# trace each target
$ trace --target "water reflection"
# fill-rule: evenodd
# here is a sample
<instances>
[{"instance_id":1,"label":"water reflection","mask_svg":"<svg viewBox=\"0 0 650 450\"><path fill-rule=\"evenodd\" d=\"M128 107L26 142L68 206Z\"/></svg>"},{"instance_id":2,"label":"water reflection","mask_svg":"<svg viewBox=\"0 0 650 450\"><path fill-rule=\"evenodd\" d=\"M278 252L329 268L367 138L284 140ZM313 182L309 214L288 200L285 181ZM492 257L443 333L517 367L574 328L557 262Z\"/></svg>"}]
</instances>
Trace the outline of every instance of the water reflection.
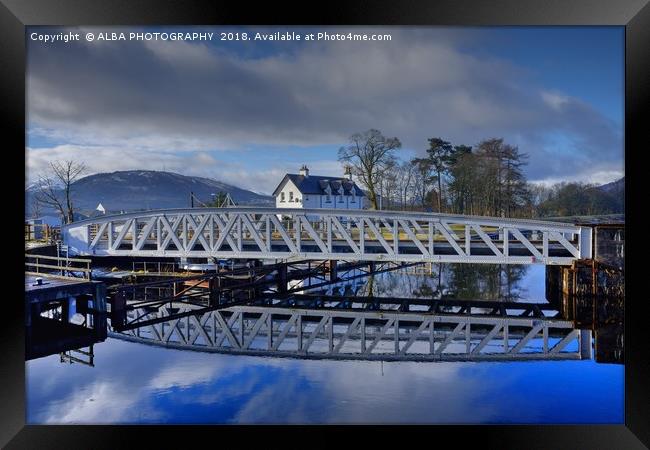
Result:
<instances>
[{"instance_id":1,"label":"water reflection","mask_svg":"<svg viewBox=\"0 0 650 450\"><path fill-rule=\"evenodd\" d=\"M623 365L598 364L592 358L575 361L452 362L317 360L192 352L123 341L111 337L95 347L95 367L61 364L58 355L27 362L28 423L423 423L623 423ZM544 268L540 266L494 268L476 274L465 265L448 265L430 274L400 272L388 273L327 289L309 291L333 296L437 298L504 301L522 304L540 301L540 276L543 287ZM189 318L162 329L187 332L205 339ZM471 347L481 342L482 338L474 337ZM440 336L435 342L439 345L447 338ZM409 340L406 336L397 345L402 346ZM464 338L466 329L461 329L458 338ZM238 319L232 325L236 332Z\"/></svg>"},{"instance_id":2,"label":"water reflection","mask_svg":"<svg viewBox=\"0 0 650 450\"><path fill-rule=\"evenodd\" d=\"M450 299L514 301L521 299L529 299L536 301L543 301L543 291L534 290L532 299L529 296L528 288L524 285L523 280L531 281L529 274L532 266L456 264L439 264L435 265L423 264L393 272L371 275L365 278L337 284L325 288L312 290L319 292L337 292L337 295L353 295L367 297L409 297L439 299ZM295 282L292 287L300 285L309 286L309 280ZM535 275L543 274L539 267L534 267Z\"/></svg>"},{"instance_id":3,"label":"water reflection","mask_svg":"<svg viewBox=\"0 0 650 450\"><path fill-rule=\"evenodd\" d=\"M48 358L30 362L28 369L28 423L122 423L145 422L178 423L534 423L540 422L622 423L623 386L621 366L597 365L589 361L528 363L396 363L295 360L187 352L143 346L109 339L108 344L97 347L98 361L95 369L79 366L65 367Z\"/></svg>"},{"instance_id":4,"label":"water reflection","mask_svg":"<svg viewBox=\"0 0 650 450\"><path fill-rule=\"evenodd\" d=\"M84 302L79 300L70 301L66 300L49 303L39 315L34 314L30 321L30 325L26 327L25 340L25 358L28 360L54 354L60 354L61 362L78 363L93 365L93 345L102 342L107 338L107 322L105 313L96 311L88 307L88 299Z\"/></svg>"}]
</instances>

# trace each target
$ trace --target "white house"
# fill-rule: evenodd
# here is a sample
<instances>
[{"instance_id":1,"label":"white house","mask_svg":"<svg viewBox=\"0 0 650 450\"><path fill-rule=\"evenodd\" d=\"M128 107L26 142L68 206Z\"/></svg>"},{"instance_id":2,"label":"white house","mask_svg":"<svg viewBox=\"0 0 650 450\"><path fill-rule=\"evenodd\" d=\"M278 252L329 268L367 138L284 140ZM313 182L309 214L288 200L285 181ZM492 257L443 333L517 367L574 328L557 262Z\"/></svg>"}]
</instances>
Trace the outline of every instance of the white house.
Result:
<instances>
[{"instance_id":1,"label":"white house","mask_svg":"<svg viewBox=\"0 0 650 450\"><path fill-rule=\"evenodd\" d=\"M366 204L366 197L364 193L351 178L342 178L310 175L307 167L303 165L298 174L286 174L273 193L277 208L299 208L310 209L314 208L356 210L364 209Z\"/></svg>"}]
</instances>

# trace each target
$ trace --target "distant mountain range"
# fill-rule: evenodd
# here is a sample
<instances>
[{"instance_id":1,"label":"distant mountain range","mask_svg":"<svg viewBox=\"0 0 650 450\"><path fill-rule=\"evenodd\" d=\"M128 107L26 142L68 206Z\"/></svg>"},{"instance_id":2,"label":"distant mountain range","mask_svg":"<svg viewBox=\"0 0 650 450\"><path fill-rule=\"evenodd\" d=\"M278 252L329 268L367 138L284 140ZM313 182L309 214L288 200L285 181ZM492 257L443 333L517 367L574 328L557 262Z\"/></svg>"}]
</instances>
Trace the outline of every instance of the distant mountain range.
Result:
<instances>
[{"instance_id":1,"label":"distant mountain range","mask_svg":"<svg viewBox=\"0 0 650 450\"><path fill-rule=\"evenodd\" d=\"M625 210L625 176L617 180L597 187L598 190L604 193L608 197L612 212L617 213L624 214Z\"/></svg>"},{"instance_id":2,"label":"distant mountain range","mask_svg":"<svg viewBox=\"0 0 650 450\"><path fill-rule=\"evenodd\" d=\"M601 191L614 195L624 195L625 187L625 176L617 180L598 187Z\"/></svg>"},{"instance_id":3,"label":"distant mountain range","mask_svg":"<svg viewBox=\"0 0 650 450\"><path fill-rule=\"evenodd\" d=\"M236 204L266 206L271 206L275 204L273 197L256 193L209 178L181 175L176 173L161 171L134 170L94 174L78 180L72 185L74 202L78 211L84 213L92 213L100 202L108 212L154 209L190 207L190 193L193 192L196 198L203 202L211 201L212 195L220 192L229 193ZM39 187L34 184L26 188L26 205L31 206L35 192ZM42 213L52 212L41 208Z\"/></svg>"}]
</instances>

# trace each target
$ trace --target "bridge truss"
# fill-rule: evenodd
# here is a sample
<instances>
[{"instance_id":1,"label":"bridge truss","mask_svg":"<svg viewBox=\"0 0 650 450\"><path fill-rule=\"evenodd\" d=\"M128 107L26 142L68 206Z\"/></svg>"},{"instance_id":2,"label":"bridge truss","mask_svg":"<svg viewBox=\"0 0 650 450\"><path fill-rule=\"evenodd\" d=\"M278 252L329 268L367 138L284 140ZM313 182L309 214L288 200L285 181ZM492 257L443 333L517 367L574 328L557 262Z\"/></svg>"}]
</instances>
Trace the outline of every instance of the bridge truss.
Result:
<instances>
[{"instance_id":1,"label":"bridge truss","mask_svg":"<svg viewBox=\"0 0 650 450\"><path fill-rule=\"evenodd\" d=\"M323 260L471 263L551 264L570 265L573 260L591 258L591 228L562 223L531 220L384 211L358 211L311 209L287 209L236 207L232 208L205 208L162 210L98 217L64 226L62 232L63 240L72 254L106 256L279 259L284 260L300 259Z\"/></svg>"},{"instance_id":2,"label":"bridge truss","mask_svg":"<svg viewBox=\"0 0 650 450\"><path fill-rule=\"evenodd\" d=\"M178 305L174 308L164 306L154 311L145 309L128 311L131 318L141 317L147 324L134 328L125 329L113 328L109 335L116 338L172 348L221 353L325 359L336 359L440 361L526 360L543 359L582 359L591 357L589 331L575 330L572 322L542 316L536 317L511 316L505 313L495 316L489 309L482 313L475 310L472 314L434 314L423 312L375 311L331 308L309 309L244 305L212 310L194 310L192 305Z\"/></svg>"}]
</instances>

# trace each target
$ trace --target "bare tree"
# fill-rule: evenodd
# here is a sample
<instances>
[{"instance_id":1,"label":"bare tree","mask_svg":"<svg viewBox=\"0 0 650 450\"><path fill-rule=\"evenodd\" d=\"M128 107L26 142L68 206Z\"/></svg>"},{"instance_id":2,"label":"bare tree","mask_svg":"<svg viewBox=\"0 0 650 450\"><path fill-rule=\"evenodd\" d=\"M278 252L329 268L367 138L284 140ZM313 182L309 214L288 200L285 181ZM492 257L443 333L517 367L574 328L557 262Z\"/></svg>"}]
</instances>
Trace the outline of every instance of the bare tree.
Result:
<instances>
[{"instance_id":1,"label":"bare tree","mask_svg":"<svg viewBox=\"0 0 650 450\"><path fill-rule=\"evenodd\" d=\"M433 187L436 180L439 180L439 176L437 177L433 175L434 168L434 164L430 158L413 158L410 163L413 167L413 171L416 178L416 195L421 204L423 210L427 205L427 197Z\"/></svg>"},{"instance_id":2,"label":"bare tree","mask_svg":"<svg viewBox=\"0 0 650 450\"><path fill-rule=\"evenodd\" d=\"M404 161L399 165L398 180L399 197L401 205L401 209L404 211L407 205L412 208L416 200L417 192L417 183L415 170L415 166L408 161Z\"/></svg>"},{"instance_id":3,"label":"bare tree","mask_svg":"<svg viewBox=\"0 0 650 450\"><path fill-rule=\"evenodd\" d=\"M42 212L41 203L36 201L32 201L30 206L29 204L30 209L29 213L31 218L38 218L40 217Z\"/></svg>"},{"instance_id":4,"label":"bare tree","mask_svg":"<svg viewBox=\"0 0 650 450\"><path fill-rule=\"evenodd\" d=\"M352 172L368 190L370 201L374 209L378 209L377 192L380 182L385 173L391 168L394 162L394 150L402 147L401 143L396 137L390 138L384 137L379 130L372 129L362 133L356 133L350 137L350 146L339 148L339 161L349 163L352 167Z\"/></svg>"},{"instance_id":5,"label":"bare tree","mask_svg":"<svg viewBox=\"0 0 650 450\"><path fill-rule=\"evenodd\" d=\"M398 184L400 165L396 162L385 175L381 184L385 198L383 206L384 209L394 209L397 203L399 205L399 189Z\"/></svg>"},{"instance_id":6,"label":"bare tree","mask_svg":"<svg viewBox=\"0 0 650 450\"><path fill-rule=\"evenodd\" d=\"M84 164L69 160L64 161L54 161L49 163L51 173L40 175L38 179L38 186L35 196L35 201L42 206L54 208L61 214L64 223L72 223L74 220L74 206L72 196L72 185L82 175L86 172L87 168Z\"/></svg>"}]
</instances>

